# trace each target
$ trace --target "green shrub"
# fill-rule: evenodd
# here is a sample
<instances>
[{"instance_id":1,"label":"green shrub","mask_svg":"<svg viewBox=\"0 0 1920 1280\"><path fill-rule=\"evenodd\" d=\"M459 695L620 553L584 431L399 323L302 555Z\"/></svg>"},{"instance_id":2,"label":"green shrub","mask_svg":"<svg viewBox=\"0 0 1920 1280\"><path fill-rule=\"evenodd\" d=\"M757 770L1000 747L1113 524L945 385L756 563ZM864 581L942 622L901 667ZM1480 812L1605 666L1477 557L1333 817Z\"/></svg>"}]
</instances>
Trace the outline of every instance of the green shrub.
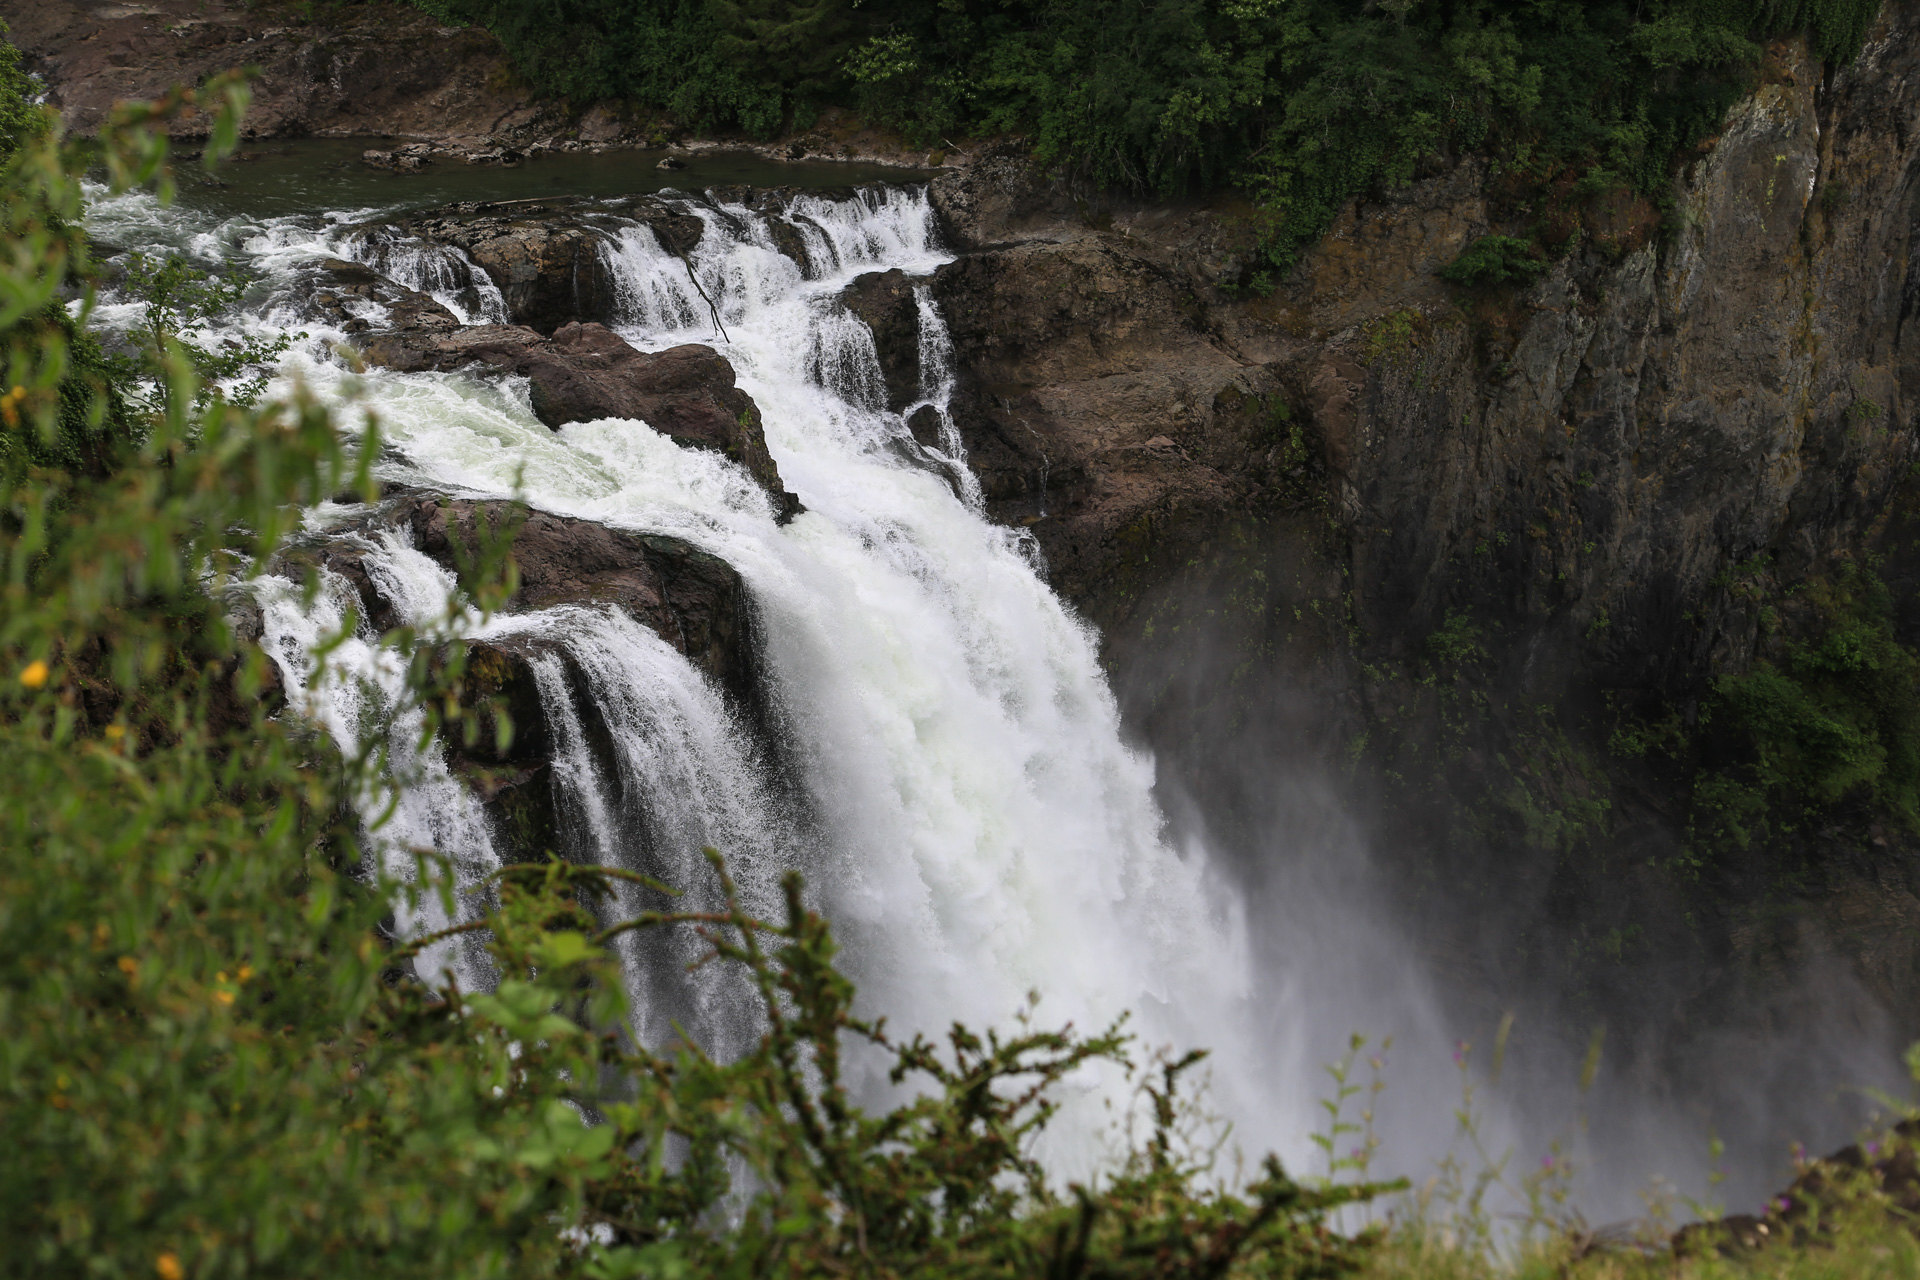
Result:
<instances>
[{"instance_id":1,"label":"green shrub","mask_svg":"<svg viewBox=\"0 0 1920 1280\"><path fill-rule=\"evenodd\" d=\"M1842 803L1863 802L1912 831L1920 831L1920 655L1900 644L1893 631L1890 592L1872 569L1850 565L1837 578L1812 580L1801 590L1801 617L1774 655L1717 681L1709 708L1709 764L1694 786L1697 839L1743 849L1765 835L1783 836Z\"/></svg>"},{"instance_id":2,"label":"green shrub","mask_svg":"<svg viewBox=\"0 0 1920 1280\"><path fill-rule=\"evenodd\" d=\"M1547 264L1530 241L1509 236L1487 235L1479 238L1439 273L1445 279L1469 288L1505 285L1523 285L1533 282L1547 269Z\"/></svg>"}]
</instances>

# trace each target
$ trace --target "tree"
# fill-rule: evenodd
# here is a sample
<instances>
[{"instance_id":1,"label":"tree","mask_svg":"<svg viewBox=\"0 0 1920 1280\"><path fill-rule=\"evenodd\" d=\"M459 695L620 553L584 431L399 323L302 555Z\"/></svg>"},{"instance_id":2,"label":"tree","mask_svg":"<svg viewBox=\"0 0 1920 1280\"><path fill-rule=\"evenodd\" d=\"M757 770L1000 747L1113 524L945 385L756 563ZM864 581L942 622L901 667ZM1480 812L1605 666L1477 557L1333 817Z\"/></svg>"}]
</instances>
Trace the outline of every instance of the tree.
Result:
<instances>
[{"instance_id":1,"label":"tree","mask_svg":"<svg viewBox=\"0 0 1920 1280\"><path fill-rule=\"evenodd\" d=\"M260 338L204 335L203 330L230 313L254 280L248 274L229 266L217 273L200 270L174 254L157 260L135 250L126 256L125 290L144 304L137 350L138 361L126 382L138 386L144 374L155 395L150 407L163 412L173 382L163 375L169 356L175 352L191 367L198 385L194 407L203 408L216 396L242 407L255 405L269 378L266 369L305 333ZM252 377L232 382L251 371Z\"/></svg>"}]
</instances>

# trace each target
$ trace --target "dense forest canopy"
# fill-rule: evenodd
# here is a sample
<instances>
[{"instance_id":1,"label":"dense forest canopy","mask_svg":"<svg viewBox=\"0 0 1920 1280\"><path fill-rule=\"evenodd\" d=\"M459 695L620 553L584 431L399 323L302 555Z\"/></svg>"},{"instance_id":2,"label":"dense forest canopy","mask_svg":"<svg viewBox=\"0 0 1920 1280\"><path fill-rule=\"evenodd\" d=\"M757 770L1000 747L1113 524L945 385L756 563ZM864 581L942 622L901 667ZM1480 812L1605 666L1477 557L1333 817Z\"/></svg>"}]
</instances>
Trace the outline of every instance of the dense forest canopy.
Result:
<instances>
[{"instance_id":1,"label":"dense forest canopy","mask_svg":"<svg viewBox=\"0 0 1920 1280\"><path fill-rule=\"evenodd\" d=\"M1246 189L1271 219L1267 252L1278 267L1319 235L1344 201L1376 185L1402 185L1437 158L1484 152L1524 183L1540 187L1569 174L1593 191L1621 187L1659 198L1680 150L1711 134L1731 103L1760 76L1766 41L1804 33L1819 56L1843 62L1860 50L1879 0L1137 0L425 0L418 2L440 17L487 26L535 86L580 101L617 98L701 128L738 128L759 136L808 125L824 105L847 105L929 147L959 136L1017 132L1030 138L1039 154L1100 185L1168 195L1230 185Z\"/></svg>"}]
</instances>

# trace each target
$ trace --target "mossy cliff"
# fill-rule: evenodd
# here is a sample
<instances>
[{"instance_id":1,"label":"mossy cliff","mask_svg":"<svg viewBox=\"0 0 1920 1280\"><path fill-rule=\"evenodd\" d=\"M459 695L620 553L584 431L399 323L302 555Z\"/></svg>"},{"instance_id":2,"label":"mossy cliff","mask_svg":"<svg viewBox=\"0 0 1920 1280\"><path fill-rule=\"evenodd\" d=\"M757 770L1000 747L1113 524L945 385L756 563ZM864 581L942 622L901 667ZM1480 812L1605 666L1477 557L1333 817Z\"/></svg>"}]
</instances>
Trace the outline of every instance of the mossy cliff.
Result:
<instances>
[{"instance_id":1,"label":"mossy cliff","mask_svg":"<svg viewBox=\"0 0 1920 1280\"><path fill-rule=\"evenodd\" d=\"M1125 205L1070 189L1010 150L935 183L960 258L936 278L964 371L958 417L995 513L1033 529L1059 586L1098 624L1131 721L1157 751L1168 796L1251 856L1273 844L1283 774L1315 772L1369 819L1371 839L1425 945L1458 973L1526 973L1525 992L1601 1018L1630 1005L1652 1044L1730 1001L1757 1001L1814 953L1840 955L1869 995L1911 1024L1920 968L1915 681L1920 614L1910 495L1920 374L1913 319L1920 4L1888 5L1855 62L1829 66L1798 41L1771 45L1760 84L1677 170L1667 211L1618 189L1526 186L1469 159L1341 213L1329 235L1264 299L1223 290L1260 232L1244 206ZM1513 998L1514 985L1486 978L1488 1000Z\"/></svg>"}]
</instances>

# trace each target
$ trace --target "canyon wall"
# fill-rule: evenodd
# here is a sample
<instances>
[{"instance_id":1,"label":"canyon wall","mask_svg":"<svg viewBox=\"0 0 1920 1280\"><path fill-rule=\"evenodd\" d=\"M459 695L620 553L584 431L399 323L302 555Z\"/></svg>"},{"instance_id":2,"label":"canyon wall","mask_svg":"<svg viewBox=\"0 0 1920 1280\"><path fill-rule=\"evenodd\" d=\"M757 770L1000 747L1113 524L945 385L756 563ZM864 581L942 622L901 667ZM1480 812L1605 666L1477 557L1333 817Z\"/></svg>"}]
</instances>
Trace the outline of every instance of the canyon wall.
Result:
<instances>
[{"instance_id":1,"label":"canyon wall","mask_svg":"<svg viewBox=\"0 0 1920 1280\"><path fill-rule=\"evenodd\" d=\"M1187 207L1117 203L1048 179L1012 149L935 180L936 198L962 256L935 280L965 373L955 413L995 514L1031 527L1060 586L1098 626L1131 724L1158 755L1168 804L1253 861L1269 856L1305 770L1363 822L1375 861L1436 964L1494 1009L1523 988L1573 1021L1631 1013L1649 1052L1737 1006L1764 1021L1807 966L1832 966L1836 1017L1914 1025L1920 942L1914 832L1865 801L1774 825L1742 846L1704 833L1716 683L1783 655L1832 584L1871 571L1893 584L1899 638L1914 640L1906 487L1916 457L1915 166L1920 118L1920 6L1892 3L1854 65L1825 67L1797 42L1769 47L1760 86L1677 171L1670 211L1618 194L1527 190L1467 159L1354 208L1264 298L1231 291L1258 231L1254 211L1225 202ZM1488 233L1535 239L1549 249L1532 284L1463 288L1438 273Z\"/></svg>"}]
</instances>

